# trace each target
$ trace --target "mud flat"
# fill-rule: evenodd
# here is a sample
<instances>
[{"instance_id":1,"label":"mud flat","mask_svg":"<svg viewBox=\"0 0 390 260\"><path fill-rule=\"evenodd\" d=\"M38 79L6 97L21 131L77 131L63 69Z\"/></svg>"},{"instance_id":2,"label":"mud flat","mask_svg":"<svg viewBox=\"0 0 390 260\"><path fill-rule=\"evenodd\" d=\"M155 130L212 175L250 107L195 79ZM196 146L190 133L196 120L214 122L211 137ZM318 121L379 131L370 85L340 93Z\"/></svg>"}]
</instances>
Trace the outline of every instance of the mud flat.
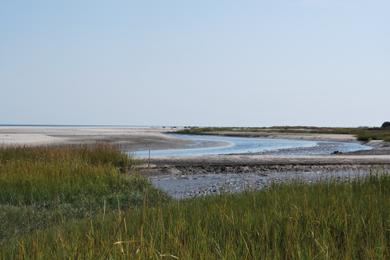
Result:
<instances>
[{"instance_id":1,"label":"mud flat","mask_svg":"<svg viewBox=\"0 0 390 260\"><path fill-rule=\"evenodd\" d=\"M335 180L344 181L373 174L386 174L390 172L390 155L355 155L311 156L287 157L259 155L225 155L221 156L193 157L189 158L168 158L152 159L139 166L140 172L148 177L155 186L165 191L173 197L179 199L216 194L223 192L241 192L247 190L261 189L274 183L278 183L295 181L312 182Z\"/></svg>"},{"instance_id":2,"label":"mud flat","mask_svg":"<svg viewBox=\"0 0 390 260\"><path fill-rule=\"evenodd\" d=\"M139 165L139 171L143 174L148 176L173 175L222 174L230 173L237 174L258 173L260 174L272 171L279 172L292 172L305 171L322 172L359 170L368 171L378 169L390 169L390 155L344 155L340 156L336 155L331 156L298 156L292 157L257 155L225 155L223 156L210 156L198 157L176 158L157 158L148 160L144 160L144 164Z\"/></svg>"},{"instance_id":3,"label":"mud flat","mask_svg":"<svg viewBox=\"0 0 390 260\"><path fill-rule=\"evenodd\" d=\"M300 182L311 183L336 180L337 181L347 181L373 174L378 175L387 173L384 168L359 168L359 169L307 170L269 171L253 171L249 168L247 172L236 173L232 172L218 173L208 173L186 174L180 173L155 176L149 176L150 181L157 187L163 190L176 199L181 199L209 195L215 195L224 192L242 192L248 190L259 190L276 183Z\"/></svg>"},{"instance_id":4,"label":"mud flat","mask_svg":"<svg viewBox=\"0 0 390 260\"><path fill-rule=\"evenodd\" d=\"M201 167L224 166L257 166L261 167L280 166L286 166L290 165L299 166L316 166L314 165L322 166L326 165L331 166L343 166L366 165L386 165L390 164L390 155L340 155L306 156L284 156L262 155L224 155L220 156L205 156L193 157L151 158L150 163L157 167L172 166L183 167Z\"/></svg>"}]
</instances>

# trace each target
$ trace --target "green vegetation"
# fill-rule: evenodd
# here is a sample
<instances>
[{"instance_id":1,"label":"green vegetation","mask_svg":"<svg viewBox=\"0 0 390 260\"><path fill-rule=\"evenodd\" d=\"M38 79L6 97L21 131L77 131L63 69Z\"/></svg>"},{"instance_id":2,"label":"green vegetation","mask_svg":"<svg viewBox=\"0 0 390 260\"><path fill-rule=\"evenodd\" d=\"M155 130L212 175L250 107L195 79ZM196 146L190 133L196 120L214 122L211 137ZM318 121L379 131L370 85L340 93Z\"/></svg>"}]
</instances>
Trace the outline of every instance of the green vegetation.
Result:
<instances>
[{"instance_id":1,"label":"green vegetation","mask_svg":"<svg viewBox=\"0 0 390 260\"><path fill-rule=\"evenodd\" d=\"M390 175L373 175L363 179L346 182L276 184L262 191L220 195L174 202L155 189L143 177L122 175L120 169L130 169L134 162L111 146L92 147L80 146L60 148L14 148L0 150L0 252L0 259L205 259L386 259L390 258Z\"/></svg>"},{"instance_id":2,"label":"green vegetation","mask_svg":"<svg viewBox=\"0 0 390 260\"><path fill-rule=\"evenodd\" d=\"M235 135L240 135L247 134L255 136L258 135L267 135L272 133L289 134L287 133L306 134L351 134L356 136L359 141L382 140L390 142L390 128L385 127L377 128L359 127L361 128L341 128L323 127L287 126L277 126L275 127L203 127L205 128L197 127L192 127L183 129L178 131L178 133L187 134L212 134Z\"/></svg>"},{"instance_id":3,"label":"green vegetation","mask_svg":"<svg viewBox=\"0 0 390 260\"><path fill-rule=\"evenodd\" d=\"M127 208L142 204L146 194L148 194L148 199L155 202L167 200L166 196L152 187L145 179L138 176L127 176L120 172L130 168L135 163L132 159L114 147L107 145L98 145L96 146L74 146L30 148L6 148L0 149L0 244L14 235L29 232L38 228L42 228L57 224L73 218L84 218L105 211L121 208Z\"/></svg>"},{"instance_id":4,"label":"green vegetation","mask_svg":"<svg viewBox=\"0 0 390 260\"><path fill-rule=\"evenodd\" d=\"M382 128L390 128L390 122L385 122L382 124Z\"/></svg>"}]
</instances>

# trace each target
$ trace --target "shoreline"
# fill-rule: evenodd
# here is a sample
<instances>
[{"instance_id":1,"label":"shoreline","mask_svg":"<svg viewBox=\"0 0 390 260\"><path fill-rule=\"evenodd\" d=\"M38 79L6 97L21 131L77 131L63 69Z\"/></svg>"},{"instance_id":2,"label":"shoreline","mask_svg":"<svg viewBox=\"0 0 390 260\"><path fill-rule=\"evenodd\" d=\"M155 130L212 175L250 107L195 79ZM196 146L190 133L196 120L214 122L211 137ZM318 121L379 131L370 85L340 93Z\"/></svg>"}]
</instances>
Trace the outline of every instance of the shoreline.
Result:
<instances>
[{"instance_id":1,"label":"shoreline","mask_svg":"<svg viewBox=\"0 0 390 260\"><path fill-rule=\"evenodd\" d=\"M211 135L218 136L241 137L263 138L278 139L291 139L298 140L321 141L327 141L331 142L331 141L354 142L358 140L354 135L350 134L328 134L306 133L290 133L268 132L243 132L221 131L217 131L215 132L210 132L188 133L184 133L187 135Z\"/></svg>"},{"instance_id":2,"label":"shoreline","mask_svg":"<svg viewBox=\"0 0 390 260\"><path fill-rule=\"evenodd\" d=\"M98 128L94 127L11 127L0 126L0 146L6 146L25 145L29 146L50 145L91 144L102 142L117 145L122 149L130 152L142 149L148 148L152 150L163 149L176 149L189 148L216 147L225 143L209 142L194 142L172 136L178 128L135 128L117 127L113 128L105 127ZM372 150L352 152L343 154L333 155L310 156L306 159L305 156L277 156L277 151L270 154L244 154L234 155L208 156L188 158L184 157L178 158L161 158L152 159L151 163L178 165L184 164L190 166L196 162L206 165L215 164L231 164L235 165L242 164L250 165L257 164L263 165L272 164L324 164L324 161L333 164L376 164L379 157L382 164L390 163L390 144L382 141L372 141L365 144L372 147ZM338 141L359 143L354 136L349 135L329 134L269 134L266 136L259 134L255 136L251 133L242 133L234 136L249 137L276 138L282 139L288 137L291 139L334 142Z\"/></svg>"},{"instance_id":3,"label":"shoreline","mask_svg":"<svg viewBox=\"0 0 390 260\"><path fill-rule=\"evenodd\" d=\"M250 171L263 172L273 170L281 171L292 170L298 170L302 171L309 170L322 170L349 169L386 168L390 168L390 155L355 155L303 156L292 156L242 155L228 155L226 156L212 156L176 158L152 158L148 164L148 160L144 160L144 164L139 165L137 168L142 174L153 175L176 173L189 173L197 174L198 172L205 173L216 173L237 172L241 173Z\"/></svg>"},{"instance_id":4,"label":"shoreline","mask_svg":"<svg viewBox=\"0 0 390 260\"><path fill-rule=\"evenodd\" d=\"M129 175L133 170L149 179L149 181L175 198L181 198L217 194L221 192L240 192L248 189L261 189L275 183L301 180L309 183L318 181L334 179L339 180L346 180L369 174L373 172L390 172L390 144L378 141L367 143L374 149L367 151L361 151L330 155L297 155L297 150L318 149L323 149L319 143L313 148L291 148L291 155L288 155L289 149L264 153L215 155L183 157L174 157L139 159L141 163L129 170ZM194 141L178 138L170 133L175 133L176 128L112 128L58 127L54 128L36 127L0 127L0 146L39 146L108 143L116 145L123 150L129 152L139 149L174 149L212 147L227 144L207 141ZM355 137L340 135L318 134L284 135L275 134L264 136L243 134L239 137L252 137L285 139L308 140L319 142L350 142L359 143Z\"/></svg>"}]
</instances>

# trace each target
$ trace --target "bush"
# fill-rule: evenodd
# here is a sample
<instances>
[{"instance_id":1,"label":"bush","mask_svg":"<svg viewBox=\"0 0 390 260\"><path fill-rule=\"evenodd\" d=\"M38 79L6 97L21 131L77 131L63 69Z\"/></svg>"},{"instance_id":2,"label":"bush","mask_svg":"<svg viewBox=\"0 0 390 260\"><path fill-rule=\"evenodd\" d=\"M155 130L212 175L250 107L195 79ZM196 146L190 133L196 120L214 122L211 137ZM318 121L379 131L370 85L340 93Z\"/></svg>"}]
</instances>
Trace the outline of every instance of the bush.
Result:
<instances>
[{"instance_id":1,"label":"bush","mask_svg":"<svg viewBox=\"0 0 390 260\"><path fill-rule=\"evenodd\" d=\"M382 125L382 128L390 128L390 122L386 121L388 122L384 122Z\"/></svg>"},{"instance_id":2,"label":"bush","mask_svg":"<svg viewBox=\"0 0 390 260\"><path fill-rule=\"evenodd\" d=\"M370 137L364 134L359 134L357 138L359 142L360 141L362 142L366 142L370 141Z\"/></svg>"}]
</instances>

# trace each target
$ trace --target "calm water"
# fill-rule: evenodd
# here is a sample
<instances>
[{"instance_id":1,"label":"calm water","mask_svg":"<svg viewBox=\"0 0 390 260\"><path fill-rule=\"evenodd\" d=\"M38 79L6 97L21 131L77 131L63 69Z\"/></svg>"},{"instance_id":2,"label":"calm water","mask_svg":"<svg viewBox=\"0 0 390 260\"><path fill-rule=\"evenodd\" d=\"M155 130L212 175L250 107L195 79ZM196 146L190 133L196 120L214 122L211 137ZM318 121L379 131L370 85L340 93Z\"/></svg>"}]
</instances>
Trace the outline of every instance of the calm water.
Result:
<instances>
[{"instance_id":1,"label":"calm water","mask_svg":"<svg viewBox=\"0 0 390 260\"><path fill-rule=\"evenodd\" d=\"M360 150L367 150L371 149L370 147L353 142L335 142L313 141L303 140L281 139L261 138L235 137L204 135L185 135L173 134L176 138L190 140L199 145L205 142L214 142L220 146L214 147L190 148L186 149L152 150L151 153L151 157L177 157L192 156L213 155L232 154L255 153L263 153L291 155L320 155L329 154L335 151L346 152L350 152ZM134 153L137 157L148 157L150 151L147 150L143 151L138 151ZM221 142L226 145L221 146Z\"/></svg>"}]
</instances>

